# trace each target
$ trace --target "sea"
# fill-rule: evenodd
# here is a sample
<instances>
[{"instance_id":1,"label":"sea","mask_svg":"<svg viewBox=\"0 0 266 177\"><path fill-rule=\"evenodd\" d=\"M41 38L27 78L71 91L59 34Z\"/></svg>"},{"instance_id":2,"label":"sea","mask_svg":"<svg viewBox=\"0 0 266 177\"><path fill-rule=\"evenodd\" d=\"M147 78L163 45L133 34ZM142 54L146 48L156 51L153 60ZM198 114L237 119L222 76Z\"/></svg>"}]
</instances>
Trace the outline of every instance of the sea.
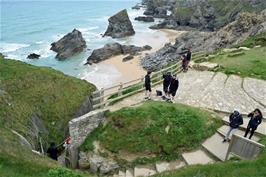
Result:
<instances>
[{"instance_id":1,"label":"sea","mask_svg":"<svg viewBox=\"0 0 266 177\"><path fill-rule=\"evenodd\" d=\"M165 34L159 31L148 29L154 23L148 23L136 21L133 19L138 16L143 15L144 9L136 10L132 9L133 6L140 2L140 0L108 1L99 0L91 1L24 1L2 0L0 6L1 10L0 37L0 52L9 58L22 61L33 65L50 67L72 76L86 80L93 83L99 88L111 86L117 82L117 78L121 77L121 73L114 66L108 65L83 65L93 50L111 42L118 42L124 44L131 44L141 46L148 44L155 48L161 38L166 38ZM57 41L66 34L72 31L73 29L77 29L82 32L87 44L87 48L83 52L64 61L60 61L55 58L56 53L50 50L51 43ZM118 39L113 39L110 37L101 37L108 25L108 18L123 9L127 9L130 18L136 33L134 36ZM26 58L31 53L36 53L41 55L40 59L32 60ZM157 19L155 23L159 21Z\"/></svg>"}]
</instances>

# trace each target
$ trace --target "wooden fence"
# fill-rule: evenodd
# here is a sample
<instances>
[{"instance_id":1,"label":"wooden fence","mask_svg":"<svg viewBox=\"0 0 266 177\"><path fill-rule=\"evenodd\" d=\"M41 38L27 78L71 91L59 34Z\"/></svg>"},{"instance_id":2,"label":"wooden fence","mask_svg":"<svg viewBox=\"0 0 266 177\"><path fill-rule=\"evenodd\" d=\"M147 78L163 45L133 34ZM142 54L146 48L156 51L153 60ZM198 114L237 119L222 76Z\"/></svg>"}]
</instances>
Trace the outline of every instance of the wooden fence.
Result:
<instances>
[{"instance_id":1,"label":"wooden fence","mask_svg":"<svg viewBox=\"0 0 266 177\"><path fill-rule=\"evenodd\" d=\"M107 88L103 88L92 93L93 103L93 109L96 109L103 108L122 99L140 92L144 90L144 75L143 77L133 80L126 82L120 83L113 86ZM182 71L181 66L182 68L181 60L176 63L172 65L162 69L156 72L153 72L151 77L152 87L159 84L163 82L163 77L162 77L165 72L171 72L172 74L176 74ZM202 52L192 53L192 60L195 61L201 61L205 59L206 58L206 54Z\"/></svg>"},{"instance_id":2,"label":"wooden fence","mask_svg":"<svg viewBox=\"0 0 266 177\"><path fill-rule=\"evenodd\" d=\"M251 159L256 158L265 146L252 140L251 140L235 134L233 134L226 156L225 160L227 160L230 154L231 153L236 156L242 159Z\"/></svg>"}]
</instances>

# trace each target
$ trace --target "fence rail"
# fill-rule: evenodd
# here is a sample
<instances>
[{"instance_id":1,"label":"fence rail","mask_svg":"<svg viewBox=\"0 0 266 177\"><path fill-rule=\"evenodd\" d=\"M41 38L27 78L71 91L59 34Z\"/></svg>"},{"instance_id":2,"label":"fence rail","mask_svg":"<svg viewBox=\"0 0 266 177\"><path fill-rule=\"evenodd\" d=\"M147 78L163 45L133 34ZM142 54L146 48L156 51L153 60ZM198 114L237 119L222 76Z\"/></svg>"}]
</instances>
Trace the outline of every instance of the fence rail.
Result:
<instances>
[{"instance_id":1,"label":"fence rail","mask_svg":"<svg viewBox=\"0 0 266 177\"><path fill-rule=\"evenodd\" d=\"M94 109L96 109L103 108L109 105L122 99L140 92L144 90L144 76L130 81L129 81L117 84L113 86L107 88L103 88L92 93L93 110ZM163 73L168 71L172 73L172 74L176 74L182 71L181 67L181 61L178 61L178 62L172 65L155 72L153 72L151 77L152 87L161 83L162 83L163 79L162 77ZM197 52L192 54L192 60L195 61L199 61L205 58L206 54L203 52Z\"/></svg>"}]
</instances>

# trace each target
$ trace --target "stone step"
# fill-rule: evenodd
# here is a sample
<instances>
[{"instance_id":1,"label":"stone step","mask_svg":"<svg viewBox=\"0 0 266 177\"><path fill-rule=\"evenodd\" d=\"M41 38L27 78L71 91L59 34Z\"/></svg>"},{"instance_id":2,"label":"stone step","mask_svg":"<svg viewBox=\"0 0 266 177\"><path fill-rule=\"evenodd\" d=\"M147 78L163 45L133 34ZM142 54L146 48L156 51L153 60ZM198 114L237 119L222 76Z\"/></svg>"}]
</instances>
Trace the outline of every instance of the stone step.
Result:
<instances>
[{"instance_id":1,"label":"stone step","mask_svg":"<svg viewBox=\"0 0 266 177\"><path fill-rule=\"evenodd\" d=\"M118 173L119 174L114 174L113 177L126 177L126 173L120 170Z\"/></svg>"},{"instance_id":2,"label":"stone step","mask_svg":"<svg viewBox=\"0 0 266 177\"><path fill-rule=\"evenodd\" d=\"M165 171L169 171L178 169L185 166L186 165L185 162L181 161L173 161L171 162L157 162L156 165L156 169L158 173L161 173Z\"/></svg>"},{"instance_id":3,"label":"stone step","mask_svg":"<svg viewBox=\"0 0 266 177\"><path fill-rule=\"evenodd\" d=\"M134 176L137 177L143 177L155 175L157 173L154 167L149 165L145 165L141 166L136 166L134 169Z\"/></svg>"},{"instance_id":4,"label":"stone step","mask_svg":"<svg viewBox=\"0 0 266 177\"><path fill-rule=\"evenodd\" d=\"M202 147L205 149L212 155L221 161L224 161L226 156L227 151L229 146L229 143L227 142L224 143L222 142L224 138L220 135L220 134L216 133L215 134L206 140L202 143Z\"/></svg>"},{"instance_id":5,"label":"stone step","mask_svg":"<svg viewBox=\"0 0 266 177\"><path fill-rule=\"evenodd\" d=\"M134 177L134 170L132 169L127 169L126 172L125 177Z\"/></svg>"},{"instance_id":6,"label":"stone step","mask_svg":"<svg viewBox=\"0 0 266 177\"><path fill-rule=\"evenodd\" d=\"M260 124L255 132L255 134L266 135L266 123L264 119L261 124ZM249 118L244 118L243 121L243 123L240 127L240 129L245 130L248 124L249 120ZM225 124L229 125L229 117L224 117L223 120Z\"/></svg>"},{"instance_id":7,"label":"stone step","mask_svg":"<svg viewBox=\"0 0 266 177\"><path fill-rule=\"evenodd\" d=\"M225 125L224 125L218 129L217 132L219 133L224 137L225 137L229 129L229 126ZM245 133L246 132L240 129L239 129L235 131L235 135L236 134L240 136L244 136ZM257 136L255 135L253 135L252 137L252 141L253 140L257 142L261 139ZM231 139L232 135L228 138Z\"/></svg>"},{"instance_id":8,"label":"stone step","mask_svg":"<svg viewBox=\"0 0 266 177\"><path fill-rule=\"evenodd\" d=\"M213 163L216 161L214 160L213 160L208 154L201 150L197 150L197 151L185 153L182 154L182 156L185 161L187 165L204 164L208 164Z\"/></svg>"}]
</instances>

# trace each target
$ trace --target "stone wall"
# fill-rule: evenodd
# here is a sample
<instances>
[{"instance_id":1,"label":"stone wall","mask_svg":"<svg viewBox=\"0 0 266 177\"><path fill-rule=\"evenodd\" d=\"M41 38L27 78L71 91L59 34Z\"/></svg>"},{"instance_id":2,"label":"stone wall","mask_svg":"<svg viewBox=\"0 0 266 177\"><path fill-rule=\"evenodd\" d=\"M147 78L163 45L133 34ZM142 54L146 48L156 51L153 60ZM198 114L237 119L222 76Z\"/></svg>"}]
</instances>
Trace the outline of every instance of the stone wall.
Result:
<instances>
[{"instance_id":1,"label":"stone wall","mask_svg":"<svg viewBox=\"0 0 266 177\"><path fill-rule=\"evenodd\" d=\"M88 135L96 128L97 128L100 123L104 121L105 117L104 114L109 110L105 109L103 110L98 110L92 111L84 115L77 118L73 119L69 122L69 132L72 139L72 144L77 147L81 145L87 136Z\"/></svg>"}]
</instances>

